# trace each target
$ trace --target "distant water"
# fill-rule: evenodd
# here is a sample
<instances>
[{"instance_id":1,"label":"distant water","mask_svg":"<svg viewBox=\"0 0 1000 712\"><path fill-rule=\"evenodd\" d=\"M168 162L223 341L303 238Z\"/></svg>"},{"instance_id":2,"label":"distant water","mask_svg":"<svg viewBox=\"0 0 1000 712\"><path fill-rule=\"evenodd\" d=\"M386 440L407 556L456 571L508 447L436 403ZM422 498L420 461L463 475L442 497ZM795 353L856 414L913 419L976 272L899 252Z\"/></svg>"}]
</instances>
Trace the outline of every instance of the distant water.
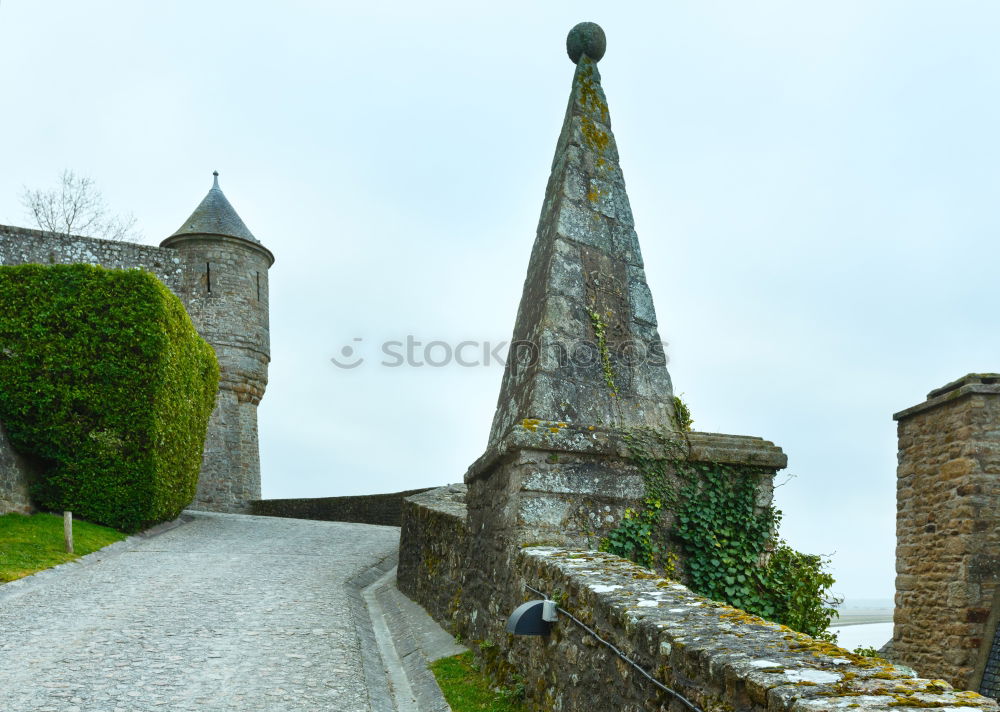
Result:
<instances>
[{"instance_id":1,"label":"distant water","mask_svg":"<svg viewBox=\"0 0 1000 712\"><path fill-rule=\"evenodd\" d=\"M837 607L842 610L861 609L886 609L891 611L894 605L893 598L889 597L877 598L871 598L854 597L847 598Z\"/></svg>"},{"instance_id":2,"label":"distant water","mask_svg":"<svg viewBox=\"0 0 1000 712\"><path fill-rule=\"evenodd\" d=\"M892 638L893 628L893 622L881 622L875 623L837 627L830 627L831 632L838 633L838 645L850 651L860 646L879 648Z\"/></svg>"}]
</instances>

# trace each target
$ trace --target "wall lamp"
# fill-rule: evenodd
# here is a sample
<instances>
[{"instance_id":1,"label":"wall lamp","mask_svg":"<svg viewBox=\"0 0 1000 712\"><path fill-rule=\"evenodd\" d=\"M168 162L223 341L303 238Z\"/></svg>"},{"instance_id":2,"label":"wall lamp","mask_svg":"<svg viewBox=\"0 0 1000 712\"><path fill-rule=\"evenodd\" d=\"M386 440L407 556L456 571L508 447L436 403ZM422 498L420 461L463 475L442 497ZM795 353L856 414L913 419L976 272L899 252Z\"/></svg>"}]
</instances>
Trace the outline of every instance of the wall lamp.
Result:
<instances>
[{"instance_id":1,"label":"wall lamp","mask_svg":"<svg viewBox=\"0 0 1000 712\"><path fill-rule=\"evenodd\" d=\"M517 635L549 635L553 622L557 621L557 605L555 601L546 599L544 600L535 600L524 603L514 610L507 621L506 632Z\"/></svg>"}]
</instances>

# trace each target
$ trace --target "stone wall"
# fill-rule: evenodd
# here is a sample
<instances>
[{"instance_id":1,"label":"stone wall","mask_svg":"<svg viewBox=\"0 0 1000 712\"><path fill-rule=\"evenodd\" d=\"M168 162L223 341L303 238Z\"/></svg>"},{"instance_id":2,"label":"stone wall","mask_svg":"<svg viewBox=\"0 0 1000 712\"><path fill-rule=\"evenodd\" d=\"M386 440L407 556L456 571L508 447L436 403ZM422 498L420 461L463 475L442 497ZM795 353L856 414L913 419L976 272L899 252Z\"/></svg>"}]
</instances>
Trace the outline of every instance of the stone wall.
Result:
<instances>
[{"instance_id":1,"label":"stone wall","mask_svg":"<svg viewBox=\"0 0 1000 712\"><path fill-rule=\"evenodd\" d=\"M182 268L180 286L183 301L198 331L214 348L220 364L220 392L209 425L197 495L192 508L228 512L246 512L261 495L257 416L257 407L266 389L270 354L268 272L273 256L259 244L236 238L213 235L176 235L165 240L163 250L180 254Z\"/></svg>"},{"instance_id":2,"label":"stone wall","mask_svg":"<svg viewBox=\"0 0 1000 712\"><path fill-rule=\"evenodd\" d=\"M10 444L1 423L0 425L0 515L15 512L27 514L32 512L32 507L29 494L29 483L31 479L33 469L28 460L16 452Z\"/></svg>"},{"instance_id":3,"label":"stone wall","mask_svg":"<svg viewBox=\"0 0 1000 712\"><path fill-rule=\"evenodd\" d=\"M978 689L994 629L987 629L1000 575L1000 374L971 374L928 394L926 402L896 414L899 444L897 482L896 607L892 657L922 674L942 677L956 686Z\"/></svg>"},{"instance_id":4,"label":"stone wall","mask_svg":"<svg viewBox=\"0 0 1000 712\"><path fill-rule=\"evenodd\" d=\"M592 551L549 547L521 548L508 571L497 571L494 586L514 593L509 608L478 600L465 583L474 542L466 526L459 488L440 488L405 500L399 567L399 588L425 607L437 621L472 644L482 618L502 624L517 603L541 597L525 589L525 584L558 598L560 605L659 680L707 712L766 710L886 710L912 706L962 710L997 709L995 702L968 692L955 692L945 682L915 679L888 664L878 663L698 596L679 583L663 579L619 557ZM683 706L562 613L548 636L531 638L494 633L480 649L489 670L515 672L523 679L530 709L562 712L682 710Z\"/></svg>"},{"instance_id":5,"label":"stone wall","mask_svg":"<svg viewBox=\"0 0 1000 712\"><path fill-rule=\"evenodd\" d=\"M352 522L400 527L401 526L403 499L428 490L424 488L393 493L371 495L315 498L258 500L251 503L250 513L255 515L328 521Z\"/></svg>"},{"instance_id":6,"label":"stone wall","mask_svg":"<svg viewBox=\"0 0 1000 712\"><path fill-rule=\"evenodd\" d=\"M628 440L620 431L596 426L555 425L537 428L530 424L513 428L510 434L490 448L466 473L468 524L474 538L469 554L469 571L465 574L464 589L484 612L471 623L468 638L491 639L502 633L502 611L509 612L519 601L520 591L496 583L508 580L521 547L541 544L583 549L596 549L601 539L620 524L627 509L640 509L645 494L643 476L630 454ZM650 452L662 457L681 457L692 463L720 463L757 466L757 507L762 510L771 504L773 473L787 463L781 449L760 438L688 432L682 439L684 452ZM667 484L676 491L683 485L675 473L666 468ZM664 527L670 527L674 514L666 507L660 516ZM680 576L685 568L683 557L675 565Z\"/></svg>"},{"instance_id":7,"label":"stone wall","mask_svg":"<svg viewBox=\"0 0 1000 712\"><path fill-rule=\"evenodd\" d=\"M123 241L114 241L78 236L70 236L19 227L0 225L0 265L39 264L93 264L115 269L142 268L153 273L175 294L183 299L180 287L183 270L180 256L176 252L158 247Z\"/></svg>"},{"instance_id":8,"label":"stone wall","mask_svg":"<svg viewBox=\"0 0 1000 712\"><path fill-rule=\"evenodd\" d=\"M466 577L470 572L470 540L466 518L465 498L467 489L465 485L451 485L407 497L402 503L401 529L397 576L397 587L412 599L418 602L444 627L452 633L468 636L467 611L463 605Z\"/></svg>"}]
</instances>

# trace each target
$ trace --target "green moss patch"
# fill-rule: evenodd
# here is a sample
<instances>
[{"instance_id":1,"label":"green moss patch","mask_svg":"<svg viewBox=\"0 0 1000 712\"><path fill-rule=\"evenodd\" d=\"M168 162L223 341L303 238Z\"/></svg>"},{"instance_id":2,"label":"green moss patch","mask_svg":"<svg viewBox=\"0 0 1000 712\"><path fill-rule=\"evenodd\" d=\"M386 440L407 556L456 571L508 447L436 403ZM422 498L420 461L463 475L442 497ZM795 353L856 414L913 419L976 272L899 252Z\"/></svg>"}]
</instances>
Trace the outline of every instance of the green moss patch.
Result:
<instances>
[{"instance_id":1,"label":"green moss patch","mask_svg":"<svg viewBox=\"0 0 1000 712\"><path fill-rule=\"evenodd\" d=\"M71 510L84 519L132 532L175 517L194 498L208 421L218 388L218 366L212 347L199 337L180 300L150 273L142 270L113 270L87 265L45 266L0 267L0 417L15 449L42 462L42 475L32 488L32 496L40 507L54 511Z\"/></svg>"},{"instance_id":2,"label":"green moss patch","mask_svg":"<svg viewBox=\"0 0 1000 712\"><path fill-rule=\"evenodd\" d=\"M0 583L5 583L75 559L123 539L125 535L113 529L74 519L73 530L75 554L65 553L63 521L61 516L50 514L37 514L32 516L9 514L0 517Z\"/></svg>"}]
</instances>

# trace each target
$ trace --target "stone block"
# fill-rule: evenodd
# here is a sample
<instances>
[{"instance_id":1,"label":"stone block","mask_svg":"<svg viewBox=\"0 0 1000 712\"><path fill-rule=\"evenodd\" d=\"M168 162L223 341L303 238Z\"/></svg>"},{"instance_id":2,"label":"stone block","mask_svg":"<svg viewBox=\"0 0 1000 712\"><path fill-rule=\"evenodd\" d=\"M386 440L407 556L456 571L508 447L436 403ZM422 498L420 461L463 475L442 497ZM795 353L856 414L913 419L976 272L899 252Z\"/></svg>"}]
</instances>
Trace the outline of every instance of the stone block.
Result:
<instances>
[{"instance_id":1,"label":"stone block","mask_svg":"<svg viewBox=\"0 0 1000 712\"><path fill-rule=\"evenodd\" d=\"M945 479L954 479L967 476L974 472L977 468L977 464L974 460L967 458L958 458L944 464L941 468L941 477Z\"/></svg>"},{"instance_id":2,"label":"stone block","mask_svg":"<svg viewBox=\"0 0 1000 712\"><path fill-rule=\"evenodd\" d=\"M559 211L556 229L558 235L567 239L597 248L608 253L612 252L611 236L607 220L598 212L584 208L578 204L567 200L562 203Z\"/></svg>"}]
</instances>

